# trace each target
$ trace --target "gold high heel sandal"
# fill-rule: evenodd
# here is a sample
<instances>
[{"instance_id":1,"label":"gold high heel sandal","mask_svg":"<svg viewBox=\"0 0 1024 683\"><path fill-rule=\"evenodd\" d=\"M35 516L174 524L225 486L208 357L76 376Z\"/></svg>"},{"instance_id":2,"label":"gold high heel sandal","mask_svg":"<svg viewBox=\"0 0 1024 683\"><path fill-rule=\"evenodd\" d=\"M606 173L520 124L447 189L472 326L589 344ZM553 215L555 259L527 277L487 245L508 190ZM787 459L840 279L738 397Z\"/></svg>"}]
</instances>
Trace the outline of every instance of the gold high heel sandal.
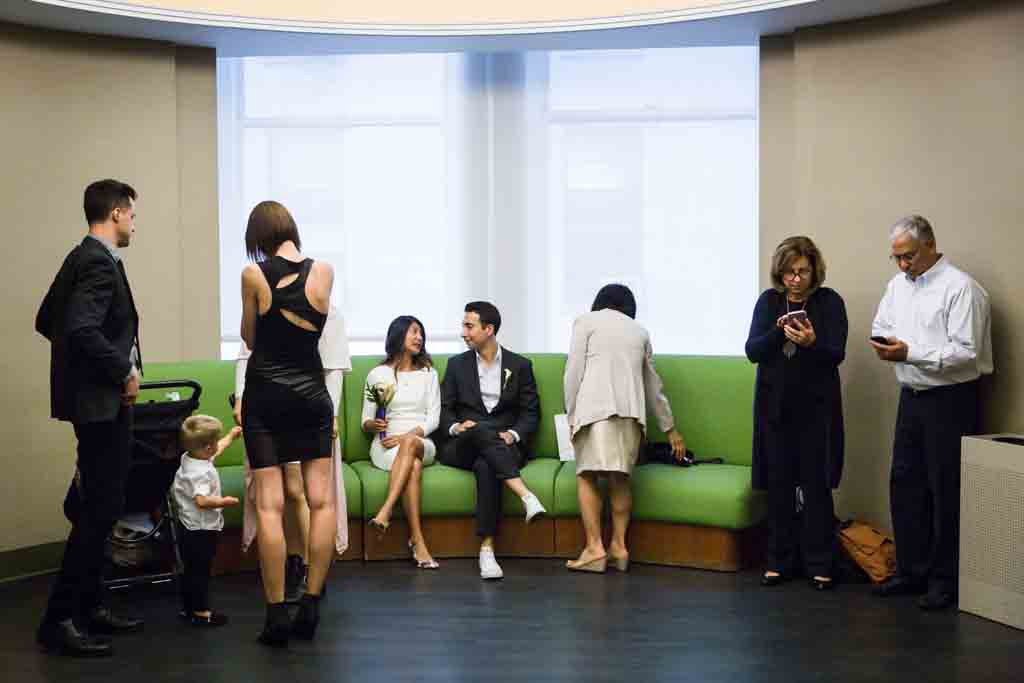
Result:
<instances>
[{"instance_id":1,"label":"gold high heel sandal","mask_svg":"<svg viewBox=\"0 0 1024 683\"><path fill-rule=\"evenodd\" d=\"M597 573L605 573L607 568L607 556L603 556L583 563L578 563L578 561L567 561L566 565L568 570L575 571Z\"/></svg>"}]
</instances>

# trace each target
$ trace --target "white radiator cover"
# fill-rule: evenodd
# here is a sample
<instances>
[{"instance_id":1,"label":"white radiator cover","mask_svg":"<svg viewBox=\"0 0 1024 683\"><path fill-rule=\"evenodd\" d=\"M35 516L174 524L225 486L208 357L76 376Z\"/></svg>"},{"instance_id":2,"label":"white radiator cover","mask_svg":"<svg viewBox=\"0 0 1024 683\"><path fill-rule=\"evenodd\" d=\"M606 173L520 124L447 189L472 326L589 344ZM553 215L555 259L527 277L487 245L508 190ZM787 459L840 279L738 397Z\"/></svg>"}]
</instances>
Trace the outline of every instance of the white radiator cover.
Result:
<instances>
[{"instance_id":1,"label":"white radiator cover","mask_svg":"<svg viewBox=\"0 0 1024 683\"><path fill-rule=\"evenodd\" d=\"M959 610L1024 630L1024 446L995 441L999 438L1024 439L1022 435L1006 434L963 437L961 462Z\"/></svg>"}]
</instances>

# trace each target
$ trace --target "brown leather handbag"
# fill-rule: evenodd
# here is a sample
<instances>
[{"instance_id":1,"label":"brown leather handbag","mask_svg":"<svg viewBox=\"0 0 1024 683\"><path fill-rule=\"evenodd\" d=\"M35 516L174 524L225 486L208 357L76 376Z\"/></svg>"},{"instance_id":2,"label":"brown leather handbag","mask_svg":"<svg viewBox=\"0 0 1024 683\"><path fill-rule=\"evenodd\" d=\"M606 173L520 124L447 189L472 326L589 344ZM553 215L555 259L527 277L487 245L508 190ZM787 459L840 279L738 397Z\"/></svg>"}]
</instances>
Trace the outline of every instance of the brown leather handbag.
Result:
<instances>
[{"instance_id":1,"label":"brown leather handbag","mask_svg":"<svg viewBox=\"0 0 1024 683\"><path fill-rule=\"evenodd\" d=\"M854 520L841 525L838 532L840 542L845 552L869 577L874 583L881 583L896 573L896 561L895 544L892 537L882 533L865 523Z\"/></svg>"}]
</instances>

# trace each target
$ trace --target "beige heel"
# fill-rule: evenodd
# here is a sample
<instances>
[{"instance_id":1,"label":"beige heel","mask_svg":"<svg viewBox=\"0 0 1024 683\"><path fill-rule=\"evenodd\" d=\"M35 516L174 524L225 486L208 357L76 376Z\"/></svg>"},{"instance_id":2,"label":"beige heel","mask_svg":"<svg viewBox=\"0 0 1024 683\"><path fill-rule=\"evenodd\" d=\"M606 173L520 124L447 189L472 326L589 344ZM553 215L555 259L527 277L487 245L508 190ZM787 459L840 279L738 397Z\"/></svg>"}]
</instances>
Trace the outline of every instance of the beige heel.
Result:
<instances>
[{"instance_id":1,"label":"beige heel","mask_svg":"<svg viewBox=\"0 0 1024 683\"><path fill-rule=\"evenodd\" d=\"M578 563L575 561L569 561L565 564L570 571L575 571L597 573L605 573L607 568L607 556L603 556L584 563Z\"/></svg>"},{"instance_id":2,"label":"beige heel","mask_svg":"<svg viewBox=\"0 0 1024 683\"><path fill-rule=\"evenodd\" d=\"M627 572L629 567L629 555L619 557L613 557L613 565L618 571L623 572Z\"/></svg>"}]
</instances>

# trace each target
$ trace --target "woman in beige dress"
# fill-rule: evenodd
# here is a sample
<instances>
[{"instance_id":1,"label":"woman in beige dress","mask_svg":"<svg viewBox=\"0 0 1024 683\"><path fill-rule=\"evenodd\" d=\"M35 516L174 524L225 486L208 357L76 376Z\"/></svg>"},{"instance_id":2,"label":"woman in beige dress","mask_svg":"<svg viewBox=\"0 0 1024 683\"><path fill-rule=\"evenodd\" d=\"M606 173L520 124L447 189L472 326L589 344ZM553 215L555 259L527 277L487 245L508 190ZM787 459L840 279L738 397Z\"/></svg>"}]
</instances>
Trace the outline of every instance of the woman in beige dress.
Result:
<instances>
[{"instance_id":1,"label":"woman in beige dress","mask_svg":"<svg viewBox=\"0 0 1024 683\"><path fill-rule=\"evenodd\" d=\"M629 556L625 541L632 505L629 477L636 462L646 427L646 417L650 403L661 430L666 433L676 458L685 455L684 437L675 429L671 408L662 390L662 383L654 368L650 338L646 329L635 321L636 303L632 292L624 285L610 284L599 290L590 312L575 320L564 380L566 409L576 461L578 496L587 543L577 559L566 562L569 570L605 572L609 554L616 568L627 570ZM601 527L602 501L596 478L603 474L608 476L612 511L613 534L607 553L602 540Z\"/></svg>"}]
</instances>

